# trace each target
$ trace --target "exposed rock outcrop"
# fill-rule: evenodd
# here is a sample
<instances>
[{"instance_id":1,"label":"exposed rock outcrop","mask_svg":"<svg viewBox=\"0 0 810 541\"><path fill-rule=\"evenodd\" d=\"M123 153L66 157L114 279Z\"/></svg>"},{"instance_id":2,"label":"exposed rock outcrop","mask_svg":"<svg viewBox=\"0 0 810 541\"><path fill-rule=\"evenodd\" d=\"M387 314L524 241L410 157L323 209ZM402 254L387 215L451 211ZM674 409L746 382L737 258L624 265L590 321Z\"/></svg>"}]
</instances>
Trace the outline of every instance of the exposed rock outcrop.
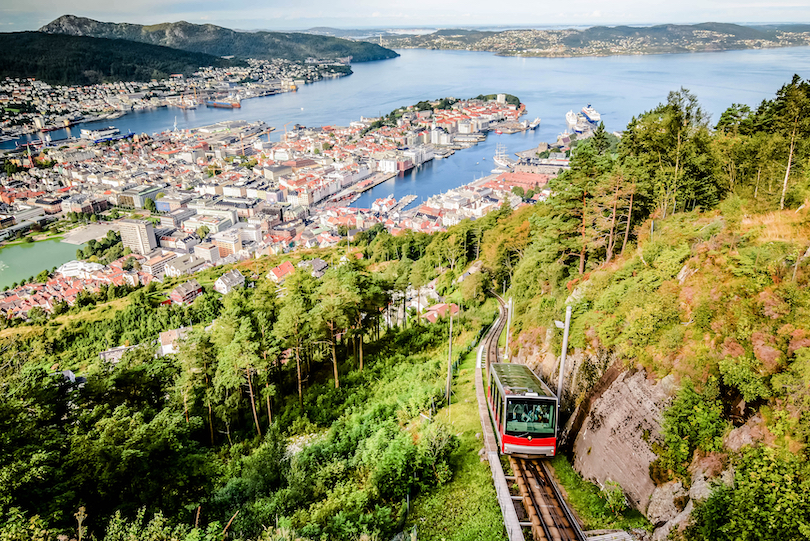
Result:
<instances>
[{"instance_id":1,"label":"exposed rock outcrop","mask_svg":"<svg viewBox=\"0 0 810 541\"><path fill-rule=\"evenodd\" d=\"M748 420L744 425L729 432L724 439L724 445L728 450L736 452L746 445L750 445L760 441L766 440L769 433L765 425L764 420L759 412Z\"/></svg>"},{"instance_id":2,"label":"exposed rock outcrop","mask_svg":"<svg viewBox=\"0 0 810 541\"><path fill-rule=\"evenodd\" d=\"M684 509L685 504L678 505L679 500L685 502L688 494L679 480L668 482L655 488L650 498L646 513L647 518L655 525L662 525L678 516Z\"/></svg>"},{"instance_id":3,"label":"exposed rock outcrop","mask_svg":"<svg viewBox=\"0 0 810 541\"><path fill-rule=\"evenodd\" d=\"M649 475L649 465L657 457L650 446L660 432L661 412L667 403L670 395L669 381L656 383L648 379L644 371L634 372L623 372L593 404L587 420L577 436L574 445L575 460L573 465L586 478L603 484L607 478L619 483L633 506L645 513L656 486Z\"/></svg>"},{"instance_id":4,"label":"exposed rock outcrop","mask_svg":"<svg viewBox=\"0 0 810 541\"><path fill-rule=\"evenodd\" d=\"M652 541L662 541L667 540L671 532L684 529L688 525L691 513L693 509L693 501L689 500L684 509L671 520L654 530L652 537Z\"/></svg>"}]
</instances>

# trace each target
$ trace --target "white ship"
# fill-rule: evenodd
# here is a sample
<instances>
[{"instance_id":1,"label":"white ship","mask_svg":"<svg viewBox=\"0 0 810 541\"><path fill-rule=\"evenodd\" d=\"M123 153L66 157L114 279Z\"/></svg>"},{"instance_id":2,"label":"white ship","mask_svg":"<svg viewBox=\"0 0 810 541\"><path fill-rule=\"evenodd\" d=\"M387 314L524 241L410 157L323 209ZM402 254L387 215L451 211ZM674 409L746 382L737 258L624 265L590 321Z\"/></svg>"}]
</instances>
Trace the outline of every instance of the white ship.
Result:
<instances>
[{"instance_id":1,"label":"white ship","mask_svg":"<svg viewBox=\"0 0 810 541\"><path fill-rule=\"evenodd\" d=\"M496 154L493 159L494 163L500 168L509 169L514 162L507 156L506 151L506 147L502 144L498 144L496 147Z\"/></svg>"},{"instance_id":2,"label":"white ship","mask_svg":"<svg viewBox=\"0 0 810 541\"><path fill-rule=\"evenodd\" d=\"M590 123L598 124L601 120L601 115L589 104L585 107L583 107L582 112Z\"/></svg>"},{"instance_id":3,"label":"white ship","mask_svg":"<svg viewBox=\"0 0 810 541\"><path fill-rule=\"evenodd\" d=\"M574 113L571 109L565 116L568 126L572 128L577 124L577 114Z\"/></svg>"},{"instance_id":4,"label":"white ship","mask_svg":"<svg viewBox=\"0 0 810 541\"><path fill-rule=\"evenodd\" d=\"M80 130L81 136L82 139L91 140L97 140L118 135L121 131L113 126L109 126L108 128L99 130L83 129Z\"/></svg>"},{"instance_id":5,"label":"white ship","mask_svg":"<svg viewBox=\"0 0 810 541\"><path fill-rule=\"evenodd\" d=\"M588 121L586 116L582 114L577 114L577 121L573 128L575 132L581 134L592 131L593 125Z\"/></svg>"},{"instance_id":6,"label":"white ship","mask_svg":"<svg viewBox=\"0 0 810 541\"><path fill-rule=\"evenodd\" d=\"M541 120L538 116L536 119L529 124L529 128L533 130L537 129L538 128L541 122Z\"/></svg>"}]
</instances>

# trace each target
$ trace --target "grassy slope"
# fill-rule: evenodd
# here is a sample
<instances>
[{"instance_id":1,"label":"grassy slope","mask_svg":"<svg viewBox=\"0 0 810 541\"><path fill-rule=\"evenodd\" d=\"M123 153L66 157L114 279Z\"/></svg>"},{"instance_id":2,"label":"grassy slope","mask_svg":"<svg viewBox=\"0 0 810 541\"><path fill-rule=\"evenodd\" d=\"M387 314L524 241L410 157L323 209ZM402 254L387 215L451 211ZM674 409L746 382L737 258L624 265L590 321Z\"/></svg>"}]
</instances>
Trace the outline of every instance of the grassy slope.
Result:
<instances>
[{"instance_id":1,"label":"grassy slope","mask_svg":"<svg viewBox=\"0 0 810 541\"><path fill-rule=\"evenodd\" d=\"M634 509L629 509L617 515L612 514L601 495L599 487L581 477L572 467L567 457L559 455L550 461L555 474L566 495L566 499L582 522L585 530L614 529L621 529L626 530L636 528L651 530L651 525L641 513Z\"/></svg>"},{"instance_id":2,"label":"grassy slope","mask_svg":"<svg viewBox=\"0 0 810 541\"><path fill-rule=\"evenodd\" d=\"M477 350L473 349L466 357L454 382L454 403L448 408L442 408L436 416L452 426L460 441L460 448L455 452L454 476L453 481L427 495L419 496L414 502L409 522L418 526L419 541L466 541L470 540L491 541L506 540L506 535L488 464L481 461L478 453L484 441L476 436L481 430L474 385L474 374Z\"/></svg>"}]
</instances>

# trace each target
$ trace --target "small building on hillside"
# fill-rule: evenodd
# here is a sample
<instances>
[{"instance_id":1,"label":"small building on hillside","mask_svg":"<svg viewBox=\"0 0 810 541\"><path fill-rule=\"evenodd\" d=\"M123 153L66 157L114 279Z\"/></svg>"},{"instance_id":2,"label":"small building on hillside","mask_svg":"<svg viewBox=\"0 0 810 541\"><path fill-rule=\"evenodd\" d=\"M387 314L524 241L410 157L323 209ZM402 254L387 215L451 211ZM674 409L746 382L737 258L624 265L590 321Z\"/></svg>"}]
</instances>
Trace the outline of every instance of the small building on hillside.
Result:
<instances>
[{"instance_id":1,"label":"small building on hillside","mask_svg":"<svg viewBox=\"0 0 810 541\"><path fill-rule=\"evenodd\" d=\"M224 295L235 289L243 286L246 280L240 271L234 269L219 277L215 282L214 289L218 292Z\"/></svg>"},{"instance_id":2,"label":"small building on hillside","mask_svg":"<svg viewBox=\"0 0 810 541\"><path fill-rule=\"evenodd\" d=\"M422 317L431 323L435 323L440 318L449 316L449 314L457 315L459 311L459 307L455 303L449 304L443 303L439 303L428 308Z\"/></svg>"},{"instance_id":3,"label":"small building on hillside","mask_svg":"<svg viewBox=\"0 0 810 541\"><path fill-rule=\"evenodd\" d=\"M295 272L295 268L289 261L285 261L285 262L271 269L266 277L274 282L278 284L282 283L287 276Z\"/></svg>"},{"instance_id":4,"label":"small building on hillside","mask_svg":"<svg viewBox=\"0 0 810 541\"><path fill-rule=\"evenodd\" d=\"M159 333L159 342L158 355L163 356L175 353L178 351L178 342L186 338L192 329L192 327L188 326Z\"/></svg>"},{"instance_id":5,"label":"small building on hillside","mask_svg":"<svg viewBox=\"0 0 810 541\"><path fill-rule=\"evenodd\" d=\"M203 293L203 289L195 279L188 280L189 281L179 285L171 291L169 297L174 303L182 305L189 304L194 301L195 298Z\"/></svg>"},{"instance_id":6,"label":"small building on hillside","mask_svg":"<svg viewBox=\"0 0 810 541\"><path fill-rule=\"evenodd\" d=\"M302 261L297 265L300 268L311 268L311 274L314 278L318 279L322 277L328 267L327 262L322 259L318 258L313 258L315 259Z\"/></svg>"}]
</instances>

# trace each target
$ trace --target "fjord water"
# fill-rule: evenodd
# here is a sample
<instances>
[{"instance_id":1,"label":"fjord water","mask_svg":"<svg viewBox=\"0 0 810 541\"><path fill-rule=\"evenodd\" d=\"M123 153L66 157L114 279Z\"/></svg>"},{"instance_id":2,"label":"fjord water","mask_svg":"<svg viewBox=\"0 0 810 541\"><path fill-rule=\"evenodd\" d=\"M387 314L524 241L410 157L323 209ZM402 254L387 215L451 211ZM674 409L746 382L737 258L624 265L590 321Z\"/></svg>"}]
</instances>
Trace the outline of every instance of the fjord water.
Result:
<instances>
[{"instance_id":1,"label":"fjord water","mask_svg":"<svg viewBox=\"0 0 810 541\"><path fill-rule=\"evenodd\" d=\"M668 92L684 87L696 94L714 122L731 103L756 104L775 95L776 90L795 74L810 78L810 47L711 53L571 58L498 57L490 53L458 51L400 50L400 58L352 65L353 75L303 86L296 92L242 101L242 109L232 110L199 108L191 111L169 108L128 114L117 120L81 125L95 127L113 124L123 132L150 133L171 129L176 119L178 129L195 127L228 119L262 120L278 129L270 138L278 140L286 123L310 126L344 125L363 116L376 116L421 100L450 96L461 98L500 92L515 94L527 105L527 119L543 118L538 131L512 135L490 135L485 143L459 152L445 160L437 160L413 172L378 186L365 194L354 206L369 207L374 198L392 194L398 198L412 192L420 200L468 182L490 172L496 144L502 142L510 153L530 148L542 141L553 141L565 128L564 113L591 104L600 112L608 130L623 130L632 117L665 101ZM52 132L53 139L65 137L64 132Z\"/></svg>"}]
</instances>

